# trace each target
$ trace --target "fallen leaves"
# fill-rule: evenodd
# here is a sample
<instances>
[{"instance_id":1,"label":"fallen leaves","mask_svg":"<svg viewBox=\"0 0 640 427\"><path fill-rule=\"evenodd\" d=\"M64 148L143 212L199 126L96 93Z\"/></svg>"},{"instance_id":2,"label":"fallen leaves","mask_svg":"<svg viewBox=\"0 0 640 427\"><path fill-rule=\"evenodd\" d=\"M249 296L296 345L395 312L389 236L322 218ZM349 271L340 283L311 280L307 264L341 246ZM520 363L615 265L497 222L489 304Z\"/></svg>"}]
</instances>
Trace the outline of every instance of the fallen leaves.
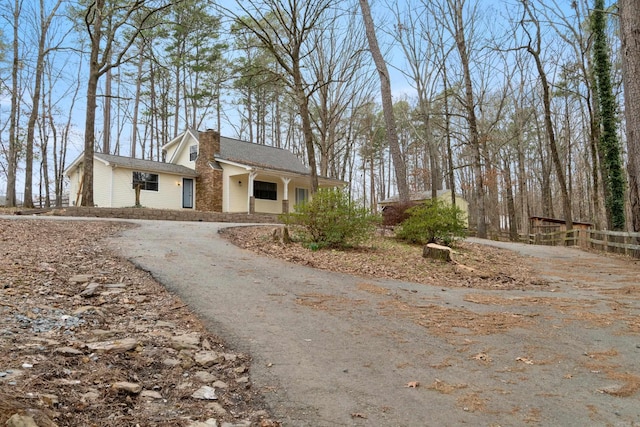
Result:
<instances>
[{"instance_id":1,"label":"fallen leaves","mask_svg":"<svg viewBox=\"0 0 640 427\"><path fill-rule=\"evenodd\" d=\"M295 242L285 245L269 244L274 227L262 226L224 228L221 234L236 245L260 254L320 269L340 272L368 278L388 278L447 287L466 287L480 289L539 289L541 284L526 263L520 261L521 257L513 252L497 248L465 242L460 242L456 249L458 261L470 268L462 270L457 264L436 262L422 258L422 247L404 244L390 237L376 236L366 246L341 250L320 250L312 251ZM385 289L378 289L363 283L363 290L373 293L385 293Z\"/></svg>"}]
</instances>

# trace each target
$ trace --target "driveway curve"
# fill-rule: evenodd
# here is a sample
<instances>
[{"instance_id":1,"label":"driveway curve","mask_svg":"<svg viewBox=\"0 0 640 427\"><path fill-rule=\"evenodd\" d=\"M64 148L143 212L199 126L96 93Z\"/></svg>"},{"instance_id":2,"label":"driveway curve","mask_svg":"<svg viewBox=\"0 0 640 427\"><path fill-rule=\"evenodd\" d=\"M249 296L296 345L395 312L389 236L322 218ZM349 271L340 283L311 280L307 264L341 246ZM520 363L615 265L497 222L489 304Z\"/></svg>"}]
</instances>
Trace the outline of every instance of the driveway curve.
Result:
<instances>
[{"instance_id":1,"label":"driveway curve","mask_svg":"<svg viewBox=\"0 0 640 427\"><path fill-rule=\"evenodd\" d=\"M123 256L149 272L172 292L180 296L213 330L235 348L252 356L251 378L254 389L264 395L275 416L285 426L404 426L511 425L640 425L640 411L637 401L640 384L640 294L638 287L640 269L635 262L590 255L589 260L580 260L583 252L560 247L552 260L550 248L528 258L552 284L536 291L494 291L453 288L396 281L367 279L317 270L255 255L220 238L218 231L230 224L138 221L139 225L110 240L110 244ZM579 277L573 277L565 270L580 259Z\"/></svg>"}]
</instances>

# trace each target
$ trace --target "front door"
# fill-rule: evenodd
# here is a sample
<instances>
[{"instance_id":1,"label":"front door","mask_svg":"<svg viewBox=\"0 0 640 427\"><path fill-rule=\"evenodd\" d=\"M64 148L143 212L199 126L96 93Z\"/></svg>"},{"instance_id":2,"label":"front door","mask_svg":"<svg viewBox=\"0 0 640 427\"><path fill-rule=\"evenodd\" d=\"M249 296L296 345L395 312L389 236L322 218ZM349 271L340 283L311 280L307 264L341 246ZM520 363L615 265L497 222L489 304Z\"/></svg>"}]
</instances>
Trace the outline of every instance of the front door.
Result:
<instances>
[{"instance_id":1,"label":"front door","mask_svg":"<svg viewBox=\"0 0 640 427\"><path fill-rule=\"evenodd\" d=\"M183 201L182 203L182 207L192 209L193 207L193 179L183 178L183 193L182 197Z\"/></svg>"}]
</instances>

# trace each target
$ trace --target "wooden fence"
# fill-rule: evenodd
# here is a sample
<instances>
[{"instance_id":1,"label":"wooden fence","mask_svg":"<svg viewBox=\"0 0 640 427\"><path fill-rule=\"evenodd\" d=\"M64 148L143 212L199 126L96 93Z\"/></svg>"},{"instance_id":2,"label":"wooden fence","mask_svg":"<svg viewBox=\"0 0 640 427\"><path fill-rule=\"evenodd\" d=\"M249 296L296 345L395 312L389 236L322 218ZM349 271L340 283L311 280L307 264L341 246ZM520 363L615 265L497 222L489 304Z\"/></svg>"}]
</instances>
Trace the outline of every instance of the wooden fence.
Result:
<instances>
[{"instance_id":1,"label":"wooden fence","mask_svg":"<svg viewBox=\"0 0 640 427\"><path fill-rule=\"evenodd\" d=\"M607 252L627 255L636 258L640 258L640 233L623 232L600 230L581 230L575 229L568 232L564 231L559 231L548 233L543 233L529 234L527 243L534 244L556 246L575 246Z\"/></svg>"}]
</instances>

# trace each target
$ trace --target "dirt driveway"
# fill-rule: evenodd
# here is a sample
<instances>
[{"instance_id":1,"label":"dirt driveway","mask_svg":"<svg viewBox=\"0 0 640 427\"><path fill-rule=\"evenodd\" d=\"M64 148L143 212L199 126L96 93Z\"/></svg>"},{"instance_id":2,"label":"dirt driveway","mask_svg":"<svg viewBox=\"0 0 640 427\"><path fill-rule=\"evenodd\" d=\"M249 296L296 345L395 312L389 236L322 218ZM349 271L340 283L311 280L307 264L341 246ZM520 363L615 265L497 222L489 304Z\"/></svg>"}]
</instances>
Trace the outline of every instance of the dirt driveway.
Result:
<instances>
[{"instance_id":1,"label":"dirt driveway","mask_svg":"<svg viewBox=\"0 0 640 427\"><path fill-rule=\"evenodd\" d=\"M600 425L625 426L640 425L640 267L637 261L598 256L570 249L507 245L524 253L551 285L538 291L490 291L372 280L326 272L260 257L232 245L218 236L219 223L146 222L110 241L115 248L178 295L230 344L252 355L252 384L264 394L276 417L286 426L429 426Z\"/></svg>"}]
</instances>

